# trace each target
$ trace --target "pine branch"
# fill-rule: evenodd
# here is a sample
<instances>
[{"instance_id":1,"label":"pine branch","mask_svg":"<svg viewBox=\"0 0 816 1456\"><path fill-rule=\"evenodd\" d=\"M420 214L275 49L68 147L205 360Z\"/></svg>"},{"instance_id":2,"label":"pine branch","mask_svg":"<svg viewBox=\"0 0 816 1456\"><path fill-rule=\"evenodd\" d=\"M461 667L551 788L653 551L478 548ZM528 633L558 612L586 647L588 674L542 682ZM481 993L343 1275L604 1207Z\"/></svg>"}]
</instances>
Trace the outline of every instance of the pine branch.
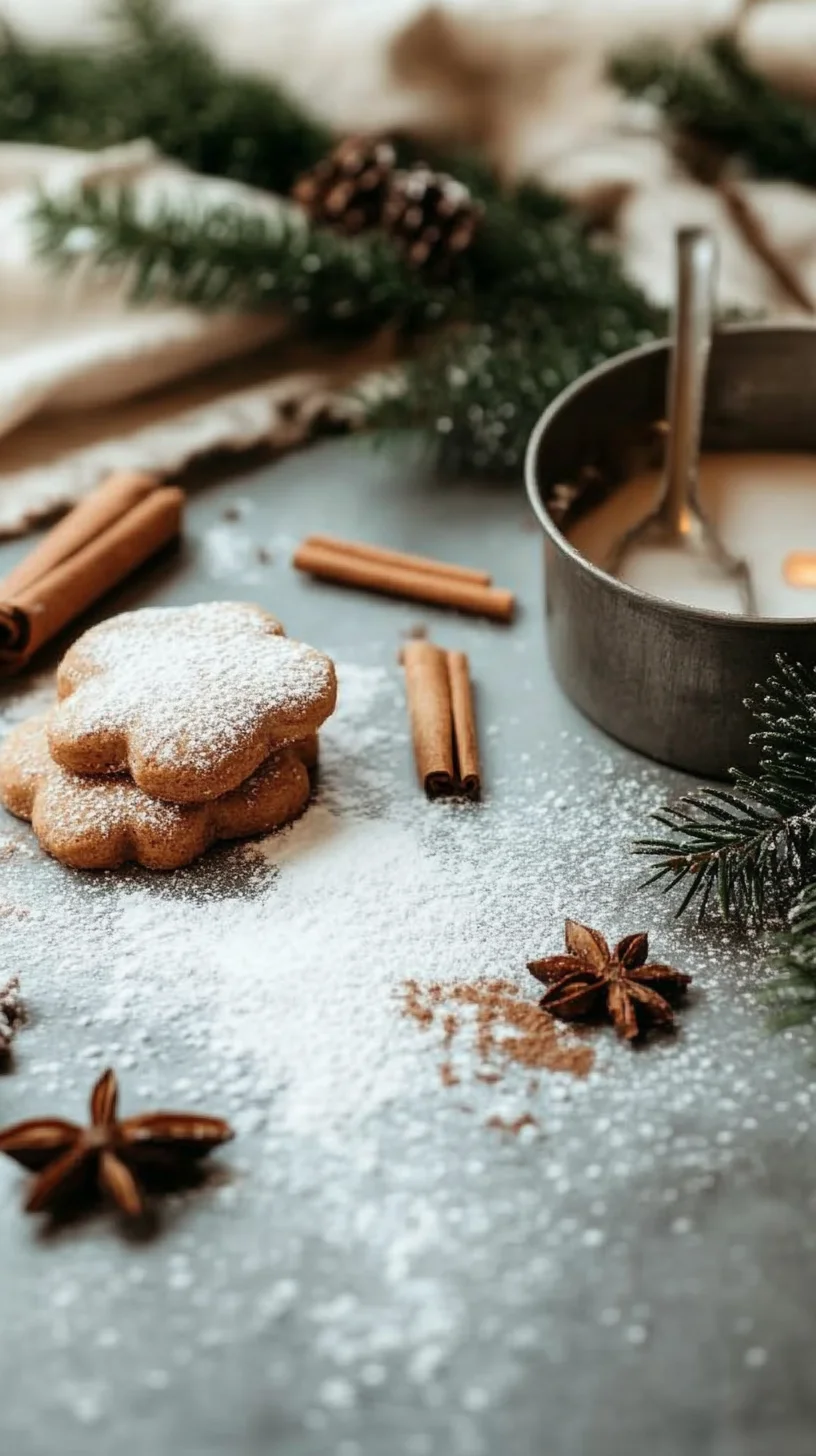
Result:
<instances>
[{"instance_id":1,"label":"pine branch","mask_svg":"<svg viewBox=\"0 0 816 1456\"><path fill-rule=\"evenodd\" d=\"M264 189L287 193L298 174L312 165L328 150L332 140L328 129L308 115L277 86L258 77L225 69L192 27L176 18L166 0L120 0L119 81L129 99L114 108L126 137L148 135L162 152L205 174L224 176Z\"/></svg>"},{"instance_id":2,"label":"pine branch","mask_svg":"<svg viewBox=\"0 0 816 1456\"><path fill-rule=\"evenodd\" d=\"M408 268L386 238L374 233L352 241L306 223L294 211L283 213L280 221L252 216L241 206L200 207L180 213L168 206L151 218L140 216L133 193L105 188L70 197L41 197L33 218L40 256L66 267L82 258L96 267L127 271L134 302L161 300L210 309L226 308L255 311L287 307L309 332L326 337L393 326L410 342L441 323L466 325L408 368L403 393L371 407L370 424L375 428L411 427L429 430L440 441L444 465L505 474L518 469L532 424L546 402L587 368L664 330L664 318L622 274L614 255L594 252L575 221L563 216L542 192L539 211L552 220L534 225L536 194L528 188L521 198L492 196L486 204L484 231L453 282L439 284Z\"/></svg>"},{"instance_id":3,"label":"pine branch","mask_svg":"<svg viewBox=\"0 0 816 1456\"><path fill-rule=\"evenodd\" d=\"M799 888L816 874L816 670L779 659L779 674L769 680L758 702L750 704L761 727L752 740L760 745L760 766L755 776L735 772L733 792L707 787L659 811L652 817L669 833L637 842L634 851L655 861L655 871L647 883L660 883L668 892L681 885L685 892L677 914L695 902L701 916L714 895L725 918L761 919L766 913L784 911Z\"/></svg>"},{"instance_id":4,"label":"pine branch","mask_svg":"<svg viewBox=\"0 0 816 1456\"><path fill-rule=\"evenodd\" d=\"M591 247L576 219L556 214L552 221L533 225L532 188L513 196L489 199L474 244L451 284L440 283L406 266L386 237L373 232L349 242L323 228L300 224L293 211L286 241L274 248L275 257L302 237L304 252L316 252L321 265L310 264L316 275L325 271L328 257L351 260L376 289L381 277L391 294L408 296L414 304L426 300L423 323L454 313L531 332L554 327L588 330L586 351L604 358L664 328L665 318L623 274L616 256ZM41 197L33 214L41 257L65 265L75 261L76 239L84 239L83 252L100 266L131 261L148 281L137 293L138 300L159 297L206 307L268 308L270 231L276 225L258 222L239 204L180 211L167 207L151 218L141 217L129 189L87 189L76 196ZM549 195L541 191L542 214L549 208ZM537 307L536 317L529 323L529 304Z\"/></svg>"},{"instance_id":5,"label":"pine branch","mask_svg":"<svg viewBox=\"0 0 816 1456\"><path fill-rule=\"evenodd\" d=\"M451 150L430 145L425 141L420 142L408 136L395 137L393 143L398 167L405 168L418 163L429 166L434 170L453 176L485 204L491 204L500 200L511 202L517 219L522 218L529 223L537 225L545 224L568 215L568 205L562 196L545 189L538 182L522 181L511 189L504 183L491 165L482 157L467 149Z\"/></svg>"},{"instance_id":6,"label":"pine branch","mask_svg":"<svg viewBox=\"0 0 816 1456\"><path fill-rule=\"evenodd\" d=\"M296 177L319 161L331 147L332 133L287 97L281 88L258 77L225 69L191 26L177 18L165 0L120 0L111 7L112 33L109 43L96 49L30 44L0 23L0 139L97 150L148 135L160 151L199 172L231 178L267 190L288 194ZM438 170L452 173L482 197L498 197L503 189L487 164L477 156L445 153L406 138L397 143L400 166L422 159ZM521 187L516 201L531 221L547 221L566 210L563 201L535 187Z\"/></svg>"},{"instance_id":7,"label":"pine branch","mask_svg":"<svg viewBox=\"0 0 816 1456\"><path fill-rule=\"evenodd\" d=\"M779 973L779 979L767 989L766 998L773 1012L773 1023L777 1028L816 1023L816 879L798 895L789 914L787 930L773 939L772 946L772 962Z\"/></svg>"},{"instance_id":8,"label":"pine branch","mask_svg":"<svg viewBox=\"0 0 816 1456\"><path fill-rule=\"evenodd\" d=\"M108 117L99 107L107 87L103 85L99 58L94 53L66 48L30 46L18 38L7 24L0 25L0 140L88 148L106 145Z\"/></svg>"},{"instance_id":9,"label":"pine branch","mask_svg":"<svg viewBox=\"0 0 816 1456\"><path fill-rule=\"evenodd\" d=\"M549 402L568 384L599 362L662 331L660 317L653 314L650 328L633 321L616 305L607 306L597 299L573 310L571 318L558 325L545 306L511 303L502 319L447 336L437 347L406 366L404 391L381 401L369 411L368 424L375 429L422 428L437 441L441 467L450 472L468 471L517 477L533 425Z\"/></svg>"},{"instance_id":10,"label":"pine branch","mask_svg":"<svg viewBox=\"0 0 816 1456\"><path fill-rule=\"evenodd\" d=\"M282 209L278 217L259 216L238 205L204 205L181 211L166 205L147 218L140 215L133 191L87 189L72 197L40 196L33 215L35 248L51 262L68 269L83 259L103 271L126 272L133 301L141 304L162 300L209 310L265 311L284 308L310 332L330 337L339 334L372 332L387 324L415 331L449 317L459 305L454 289L427 286L380 236L351 241L309 223L292 209Z\"/></svg>"},{"instance_id":11,"label":"pine branch","mask_svg":"<svg viewBox=\"0 0 816 1456\"><path fill-rule=\"evenodd\" d=\"M331 145L328 130L302 112L278 87L257 77L226 71L190 27L174 19L163 0L122 0L116 11L117 26L112 44L97 50L28 44L6 28L0 46L0 139L94 149L148 135L161 152L202 173L224 176L264 189L288 193L296 175L314 164Z\"/></svg>"},{"instance_id":12,"label":"pine branch","mask_svg":"<svg viewBox=\"0 0 816 1456\"><path fill-rule=\"evenodd\" d=\"M576 321L576 310L582 310L588 318L597 307L604 311L604 320L591 331L595 342L608 334L602 359L629 346L633 333L642 330L649 339L665 328L665 316L647 300L642 291L623 274L617 254L594 247L580 222L573 216L558 213L545 219L535 214L533 199L539 198L543 214L550 195L529 185L517 193L489 199L467 261L472 287L480 297L480 321L507 324L507 301L533 303L546 309L549 322L563 328ZM517 308L513 326L523 326L526 308ZM626 343L617 342L613 336L617 327L626 332ZM540 317L532 326L537 329L542 326Z\"/></svg>"},{"instance_id":13,"label":"pine branch","mask_svg":"<svg viewBox=\"0 0 816 1456\"><path fill-rule=\"evenodd\" d=\"M548 207L549 195L529 187L517 195L491 198L467 265L473 297L473 329L451 335L406 367L404 392L381 400L368 416L374 429L422 428L437 441L440 464L447 471L516 475L522 463L530 433L542 410L570 383L591 368L618 353L665 334L665 316L623 275L617 256L594 249L577 220ZM535 223L537 199L545 222Z\"/></svg>"},{"instance_id":14,"label":"pine branch","mask_svg":"<svg viewBox=\"0 0 816 1456\"><path fill-rule=\"evenodd\" d=\"M816 184L816 108L784 96L748 67L732 40L721 37L689 54L679 54L663 46L651 46L614 57L610 67L612 77L627 94L645 98L657 105L677 130L693 134L726 155L740 157L758 176L789 179L808 186Z\"/></svg>"}]
</instances>

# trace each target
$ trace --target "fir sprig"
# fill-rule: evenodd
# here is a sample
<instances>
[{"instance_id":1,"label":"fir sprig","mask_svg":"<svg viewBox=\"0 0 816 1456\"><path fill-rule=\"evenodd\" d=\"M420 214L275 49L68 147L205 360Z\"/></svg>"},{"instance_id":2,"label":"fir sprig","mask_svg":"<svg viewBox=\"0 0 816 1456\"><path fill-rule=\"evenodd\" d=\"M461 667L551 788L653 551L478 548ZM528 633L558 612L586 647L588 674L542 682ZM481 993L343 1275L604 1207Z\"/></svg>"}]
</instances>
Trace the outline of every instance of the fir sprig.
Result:
<instances>
[{"instance_id":1,"label":"fir sprig","mask_svg":"<svg viewBox=\"0 0 816 1456\"><path fill-rule=\"evenodd\" d=\"M569 383L613 354L659 335L663 319L657 311L632 319L625 308L599 301L574 309L558 322L558 310L531 303L509 304L503 317L451 336L405 366L405 390L385 397L368 410L368 424L375 429L421 428L436 438L442 465L451 471L471 470L505 474L519 470L531 431L542 411Z\"/></svg>"},{"instance_id":2,"label":"fir sprig","mask_svg":"<svg viewBox=\"0 0 816 1456\"><path fill-rule=\"evenodd\" d=\"M371 332L386 324L417 330L449 316L457 305L457 293L444 286L430 286L418 277L380 236L352 241L310 223L286 205L266 216L232 204L201 205L183 209L166 204L143 217L132 189L85 189L71 196L41 195L33 214L34 240L38 253L65 268L85 257L101 270L126 271L133 302L167 301L208 310L264 311L284 309L307 330L324 336L352 332Z\"/></svg>"},{"instance_id":3,"label":"fir sprig","mask_svg":"<svg viewBox=\"0 0 816 1456\"><path fill-rule=\"evenodd\" d=\"M464 273L472 290L479 298L479 320L523 329L528 304L544 307L549 324L573 325L580 313L583 323L590 321L595 309L603 310L605 327L614 318L629 331L645 330L651 338L656 327L663 328L665 317L623 273L617 254L594 247L579 219L567 214L542 215L550 194L529 184L518 191L486 200L484 216L465 261ZM625 347L608 334L605 355ZM542 203L541 217L532 212L532 199L537 195ZM529 324L536 333L541 331L542 317L540 313ZM512 322L507 319L508 299L516 307ZM605 332L595 329L596 339Z\"/></svg>"},{"instance_id":4,"label":"fir sprig","mask_svg":"<svg viewBox=\"0 0 816 1456\"><path fill-rule=\"evenodd\" d=\"M331 145L329 130L305 113L270 81L225 69L192 28L176 18L164 0L119 0L110 43L98 49L30 44L5 27L0 40L0 140L34 142L92 150L148 136L160 151L198 172L227 177L264 189L287 192L298 173L313 165Z\"/></svg>"},{"instance_id":5,"label":"fir sprig","mask_svg":"<svg viewBox=\"0 0 816 1456\"><path fill-rule=\"evenodd\" d=\"M783 95L749 67L731 38L719 37L696 50L681 53L660 45L651 45L614 57L610 67L613 79L627 94L652 100L678 131L691 133L727 156L739 157L757 176L789 179L808 186L816 184L816 109L802 101Z\"/></svg>"},{"instance_id":6,"label":"fir sprig","mask_svg":"<svg viewBox=\"0 0 816 1456\"><path fill-rule=\"evenodd\" d=\"M774 937L772 944L772 963L778 973L778 979L766 990L766 999L772 1010L774 1024L779 1028L816 1023L816 880L801 892L790 911L786 931Z\"/></svg>"},{"instance_id":7,"label":"fir sprig","mask_svg":"<svg viewBox=\"0 0 816 1456\"><path fill-rule=\"evenodd\" d=\"M588 340L604 358L663 327L664 317L622 273L616 257L593 249L575 219L558 216L547 225L530 223L526 190L517 206L514 196L489 200L475 243L450 284L411 269L386 237L375 231L351 240L302 219L294 209L282 208L278 218L263 217L241 204L164 205L148 215L140 210L130 187L86 188L72 195L42 195L32 213L39 255L64 267L76 261L78 250L102 268L131 264L137 281L134 298L140 302L161 298L211 309L264 310L284 299L281 269L289 258L293 267L284 282L294 285L293 310L304 312L297 280L304 270L313 278L309 295L340 283L357 290L362 282L372 291L375 317L419 308L421 323L455 315L477 322L501 323L507 331L553 335L553 330L589 331ZM362 298L353 304L355 317L361 311Z\"/></svg>"},{"instance_id":8,"label":"fir sprig","mask_svg":"<svg viewBox=\"0 0 816 1456\"><path fill-rule=\"evenodd\" d=\"M103 269L126 270L134 302L167 301L209 309L289 310L295 323L330 342L337 334L370 332L386 325L400 331L404 346L422 345L418 359L407 366L404 390L369 405L368 422L374 429L419 428L434 434L444 466L503 474L518 470L532 426L545 403L587 368L664 331L664 317L624 275L615 256L592 248L578 223L550 201L549 194L527 187L516 194L488 196L478 240L451 282L439 282L409 268L387 238L375 232L350 241L309 223L285 206L278 217L257 216L241 205L165 206L147 216L140 211L133 191L107 188L40 198L33 215L36 243L42 257L63 267L84 259ZM427 332L444 324L458 326L429 347Z\"/></svg>"},{"instance_id":9,"label":"fir sprig","mask_svg":"<svg viewBox=\"0 0 816 1456\"><path fill-rule=\"evenodd\" d=\"M558 216L547 226L532 227L524 200L517 215L509 198L487 203L485 233L453 285L436 283L409 269L386 239L374 233L350 242L284 211L279 219L258 218L241 206L202 207L181 213L167 206L148 219L141 216L132 191L104 189L67 197L42 196L34 214L36 240L41 255L64 266L76 262L79 252L102 268L127 269L134 302L169 301L210 309L290 309L294 319L315 335L370 331L386 325L400 329L407 340L422 338L430 327L457 322L461 326L407 365L404 390L371 404L367 421L374 429L419 428L434 434L444 466L505 473L518 469L532 425L545 404L587 368L662 332L664 318L622 274L614 258L593 252L574 220Z\"/></svg>"},{"instance_id":10,"label":"fir sprig","mask_svg":"<svg viewBox=\"0 0 816 1456\"><path fill-rule=\"evenodd\" d=\"M639 841L634 851L655 860L655 872L647 883L661 883L669 892L680 885L685 891L678 914L694 902L701 916L714 894L725 918L755 919L787 908L798 889L816 875L816 669L778 660L778 674L770 679L752 709L760 727L753 739L760 747L760 765L755 775L734 772L734 790L706 788L665 807L653 816L667 833Z\"/></svg>"}]
</instances>

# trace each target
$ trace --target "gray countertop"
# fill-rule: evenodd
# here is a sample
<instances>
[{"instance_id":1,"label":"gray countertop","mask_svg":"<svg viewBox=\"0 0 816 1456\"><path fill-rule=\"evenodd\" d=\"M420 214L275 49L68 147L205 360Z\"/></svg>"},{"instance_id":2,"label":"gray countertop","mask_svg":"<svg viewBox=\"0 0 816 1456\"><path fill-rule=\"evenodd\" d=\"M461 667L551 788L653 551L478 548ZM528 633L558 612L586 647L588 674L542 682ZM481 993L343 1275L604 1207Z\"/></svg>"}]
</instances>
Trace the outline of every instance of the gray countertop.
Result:
<instances>
[{"instance_id":1,"label":"gray countertop","mask_svg":"<svg viewBox=\"0 0 816 1456\"><path fill-rule=\"evenodd\" d=\"M224 849L174 876L73 874L40 855L26 826L0 822L2 972L20 971L30 1016L0 1090L2 1121L41 1114L81 1116L90 1082L110 1060L121 1073L124 1109L172 1104L229 1116L238 1131L202 1189L167 1202L156 1237L129 1240L103 1215L49 1235L20 1213L21 1172L7 1160L0 1166L2 1447L11 1456L170 1456L631 1456L812 1456L816 1443L812 1340L816 1233L812 1039L802 1032L769 1037L757 991L766 975L759 944L673 921L668 903L643 890L627 844L680 777L637 758L584 723L556 690L544 652L539 543L519 489L434 484L417 453L377 454L362 442L334 442L201 489L191 499L184 552L145 571L107 609L231 597L260 601L339 662L340 709L325 731L319 798L296 827L249 849ZM424 1029L402 1014L403 985L505 977L533 996L525 959L558 950L565 913L617 935L648 927L654 954L695 975L677 1035L626 1048L605 1028L585 1034L596 1064L586 1079L508 1066L499 1084L479 1081L469 1025L446 1051L438 1025ZM523 610L510 629L304 581L287 564L292 542L317 528L490 567L499 583L517 587ZM471 655L485 760L486 801L480 806L428 805L415 784L396 652L417 623ZM3 690L2 719L12 723L48 701L48 666ZM517 1138L489 1122L533 1118ZM7 544L0 565L19 557L25 545ZM456 1077L444 1086L439 1065L448 1056Z\"/></svg>"}]
</instances>

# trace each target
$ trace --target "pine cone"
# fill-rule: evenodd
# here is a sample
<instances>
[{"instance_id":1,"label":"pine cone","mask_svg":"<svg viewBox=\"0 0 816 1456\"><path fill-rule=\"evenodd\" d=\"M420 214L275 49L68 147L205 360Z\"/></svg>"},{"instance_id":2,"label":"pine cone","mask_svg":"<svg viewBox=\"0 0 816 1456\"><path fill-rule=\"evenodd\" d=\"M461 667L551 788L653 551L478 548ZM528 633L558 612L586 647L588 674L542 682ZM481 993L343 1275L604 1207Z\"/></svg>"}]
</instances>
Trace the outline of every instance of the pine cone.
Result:
<instances>
[{"instance_id":1,"label":"pine cone","mask_svg":"<svg viewBox=\"0 0 816 1456\"><path fill-rule=\"evenodd\" d=\"M292 195L315 222L325 224L351 235L379 226L395 165L395 152L389 143L365 137L351 137L344 140L325 158L295 183Z\"/></svg>"},{"instance_id":2,"label":"pine cone","mask_svg":"<svg viewBox=\"0 0 816 1456\"><path fill-rule=\"evenodd\" d=\"M434 172L422 163L406 171L394 173L383 213L383 225L393 240L401 246L412 265L438 274L448 272L452 263L470 247L483 210L464 185L448 175Z\"/></svg>"}]
</instances>

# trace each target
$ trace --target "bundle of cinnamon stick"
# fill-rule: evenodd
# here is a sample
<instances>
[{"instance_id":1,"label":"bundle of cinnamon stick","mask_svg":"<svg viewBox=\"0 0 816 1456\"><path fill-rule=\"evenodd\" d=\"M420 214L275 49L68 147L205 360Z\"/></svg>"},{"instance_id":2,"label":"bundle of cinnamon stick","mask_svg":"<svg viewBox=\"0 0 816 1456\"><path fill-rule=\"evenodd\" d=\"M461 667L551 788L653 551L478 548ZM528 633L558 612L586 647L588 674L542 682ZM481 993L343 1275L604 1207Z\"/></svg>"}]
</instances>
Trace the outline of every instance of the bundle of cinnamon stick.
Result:
<instances>
[{"instance_id":1,"label":"bundle of cinnamon stick","mask_svg":"<svg viewBox=\"0 0 816 1456\"><path fill-rule=\"evenodd\" d=\"M162 486L154 475L122 471L109 478L57 524L18 566L0 584L0 671L13 672L23 667L40 647L180 533L184 495L180 489Z\"/></svg>"},{"instance_id":2,"label":"bundle of cinnamon stick","mask_svg":"<svg viewBox=\"0 0 816 1456\"><path fill-rule=\"evenodd\" d=\"M433 605L445 606L507 623L512 619L515 609L514 593L493 585L491 575L487 572L360 542L344 541L332 536L311 535L297 548L292 563L297 569L321 579Z\"/></svg>"},{"instance_id":3,"label":"bundle of cinnamon stick","mask_svg":"<svg viewBox=\"0 0 816 1456\"><path fill-rule=\"evenodd\" d=\"M402 656L418 776L429 798L458 794L476 800L481 794L481 776L475 716L467 655L459 651L447 651L426 640L408 643L403 650Z\"/></svg>"}]
</instances>

